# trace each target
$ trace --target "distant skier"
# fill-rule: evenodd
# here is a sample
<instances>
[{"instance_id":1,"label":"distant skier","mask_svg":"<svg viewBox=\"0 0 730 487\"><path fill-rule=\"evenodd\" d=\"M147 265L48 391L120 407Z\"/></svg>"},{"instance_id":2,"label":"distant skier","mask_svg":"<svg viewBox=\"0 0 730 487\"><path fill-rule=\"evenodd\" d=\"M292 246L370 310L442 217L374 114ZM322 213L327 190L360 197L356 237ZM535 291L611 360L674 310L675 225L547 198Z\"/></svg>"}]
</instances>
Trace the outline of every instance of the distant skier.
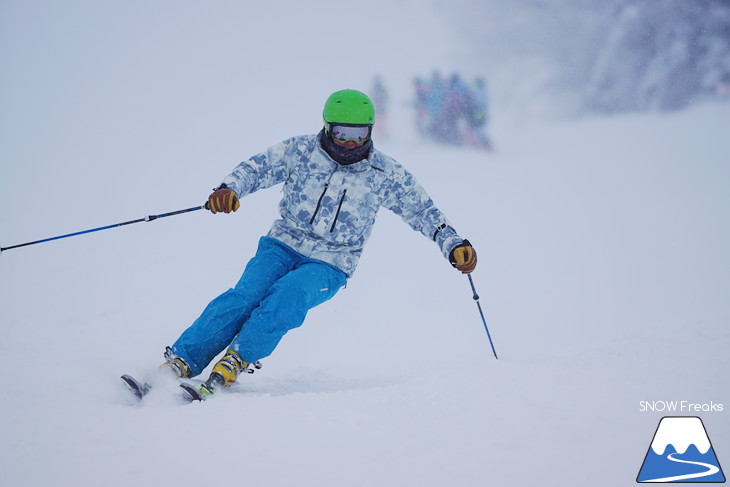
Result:
<instances>
[{"instance_id":1,"label":"distant skier","mask_svg":"<svg viewBox=\"0 0 730 487\"><path fill-rule=\"evenodd\" d=\"M444 99L440 114L441 118L438 122L438 130L434 132L437 140L442 143L458 145L463 144L463 123L466 113L466 109L468 94L468 88L458 73L453 73L448 81Z\"/></svg>"},{"instance_id":2,"label":"distant skier","mask_svg":"<svg viewBox=\"0 0 730 487\"><path fill-rule=\"evenodd\" d=\"M389 137L389 124L388 120L389 106L389 94L381 76L378 75L374 77L371 89L371 96L375 111L375 115L378 120L378 125L373 127L374 135L385 138Z\"/></svg>"},{"instance_id":3,"label":"distant skier","mask_svg":"<svg viewBox=\"0 0 730 487\"><path fill-rule=\"evenodd\" d=\"M489 106L486 83L483 78L479 77L475 81L473 89L469 93L467 99L465 111L466 111L468 124L465 137L468 143L471 145L489 150L492 150L492 144L486 133L486 128L489 118Z\"/></svg>"},{"instance_id":4,"label":"distant skier","mask_svg":"<svg viewBox=\"0 0 730 487\"><path fill-rule=\"evenodd\" d=\"M160 367L180 378L198 376L220 352L227 348L225 355L214 366L208 380L197 388L203 398L221 387L233 385L240 373L271 353L285 334L303 323L308 310L332 298L353 274L365 244L369 237L379 208L384 207L399 215L414 229L435 242L454 267L464 273L473 272L477 261L476 253L468 241L461 238L412 175L395 160L374 148L371 137L375 117L371 100L358 90L341 90L328 97L323 110L324 128L317 134L292 137L237 165L209 197L207 206L212 213L229 213L239 209L239 198L283 182L283 197L279 205L280 215L267 235L260 239L257 254L249 261L237 285L211 301L200 316L165 353L165 363Z\"/></svg>"},{"instance_id":5,"label":"distant skier","mask_svg":"<svg viewBox=\"0 0 730 487\"><path fill-rule=\"evenodd\" d=\"M428 85L427 109L429 113L429 133L432 139L439 142L443 141L446 136L444 132L449 130L443 126L451 123L446 119L445 106L445 102L448 91L448 82L443 77L439 71L435 70L432 74L430 82Z\"/></svg>"},{"instance_id":6,"label":"distant skier","mask_svg":"<svg viewBox=\"0 0 730 487\"><path fill-rule=\"evenodd\" d=\"M429 88L426 82L421 77L415 77L413 80L413 85L415 96L414 102L413 102L416 114L416 128L419 134L423 136L429 135L430 122L429 101Z\"/></svg>"}]
</instances>

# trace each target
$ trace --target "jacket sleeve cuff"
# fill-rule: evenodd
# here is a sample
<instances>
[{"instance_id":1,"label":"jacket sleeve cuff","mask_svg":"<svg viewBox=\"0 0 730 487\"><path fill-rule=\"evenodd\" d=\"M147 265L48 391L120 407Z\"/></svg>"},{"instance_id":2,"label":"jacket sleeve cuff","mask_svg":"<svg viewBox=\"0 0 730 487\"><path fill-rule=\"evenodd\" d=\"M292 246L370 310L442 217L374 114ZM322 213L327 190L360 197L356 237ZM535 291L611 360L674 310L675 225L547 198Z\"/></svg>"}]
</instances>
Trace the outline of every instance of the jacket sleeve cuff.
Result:
<instances>
[{"instance_id":1,"label":"jacket sleeve cuff","mask_svg":"<svg viewBox=\"0 0 730 487\"><path fill-rule=\"evenodd\" d=\"M463 240L449 224L442 224L435 232L433 239L439 246L445 258L448 260L453 249L462 244Z\"/></svg>"}]
</instances>

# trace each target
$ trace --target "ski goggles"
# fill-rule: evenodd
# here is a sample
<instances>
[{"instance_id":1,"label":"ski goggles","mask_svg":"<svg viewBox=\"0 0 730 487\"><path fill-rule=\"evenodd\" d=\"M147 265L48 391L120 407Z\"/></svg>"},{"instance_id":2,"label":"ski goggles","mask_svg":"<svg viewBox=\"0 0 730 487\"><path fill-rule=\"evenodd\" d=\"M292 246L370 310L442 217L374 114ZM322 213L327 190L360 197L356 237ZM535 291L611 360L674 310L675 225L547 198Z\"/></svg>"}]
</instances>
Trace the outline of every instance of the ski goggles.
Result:
<instances>
[{"instance_id":1,"label":"ski goggles","mask_svg":"<svg viewBox=\"0 0 730 487\"><path fill-rule=\"evenodd\" d=\"M329 133L334 140L344 143L349 141L353 141L358 144L361 144L367 141L371 134L372 125L366 124L340 124L328 123L327 126Z\"/></svg>"}]
</instances>

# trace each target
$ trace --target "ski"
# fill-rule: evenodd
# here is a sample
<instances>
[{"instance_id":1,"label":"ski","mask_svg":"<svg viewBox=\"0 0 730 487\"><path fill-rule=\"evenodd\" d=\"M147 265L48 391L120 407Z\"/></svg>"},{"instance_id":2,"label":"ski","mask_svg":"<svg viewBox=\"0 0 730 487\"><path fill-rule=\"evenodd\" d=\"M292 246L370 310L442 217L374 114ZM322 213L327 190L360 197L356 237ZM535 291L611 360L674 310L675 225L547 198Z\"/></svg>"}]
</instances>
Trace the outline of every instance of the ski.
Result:
<instances>
[{"instance_id":1,"label":"ski","mask_svg":"<svg viewBox=\"0 0 730 487\"><path fill-rule=\"evenodd\" d=\"M179 383L180 391L180 398L187 403L198 401L202 402L209 398L219 389L226 389L222 377L218 374L212 374L212 376L207 382L200 382L195 379L190 379ZM144 398L153 388L149 383L139 381L130 375L126 374L120 376L127 388L134 396L137 401L141 402ZM254 371L262 368L261 363L257 361L242 371L251 375ZM215 381L213 377L217 375L219 381Z\"/></svg>"},{"instance_id":2,"label":"ski","mask_svg":"<svg viewBox=\"0 0 730 487\"><path fill-rule=\"evenodd\" d=\"M125 374L120 377L124 383L133 394L138 401L141 401L146 394L151 390L151 386L147 383L141 383L131 376L126 374Z\"/></svg>"},{"instance_id":3,"label":"ski","mask_svg":"<svg viewBox=\"0 0 730 487\"><path fill-rule=\"evenodd\" d=\"M225 381L221 374L214 372L206 382L195 384L187 382L183 382L178 386L183 390L185 398L190 402L198 401L202 402L214 395L217 390L226 389ZM258 361L251 364L246 364L242 371L244 373L252 374L257 370L262 369L262 364Z\"/></svg>"},{"instance_id":4,"label":"ski","mask_svg":"<svg viewBox=\"0 0 730 487\"><path fill-rule=\"evenodd\" d=\"M142 402L144 398L152 390L152 386L148 383L139 381L130 375L125 374L120 377L127 388L138 402ZM203 386L189 383L182 383L178 385L181 387L180 397L184 402L189 403L195 401L203 401L213 393L206 390L203 392L197 390Z\"/></svg>"},{"instance_id":5,"label":"ski","mask_svg":"<svg viewBox=\"0 0 730 487\"><path fill-rule=\"evenodd\" d=\"M199 401L201 402L212 396L214 392L205 386L205 384L201 384L196 386L189 383L184 382L179 385L184 394L184 397L190 402Z\"/></svg>"}]
</instances>

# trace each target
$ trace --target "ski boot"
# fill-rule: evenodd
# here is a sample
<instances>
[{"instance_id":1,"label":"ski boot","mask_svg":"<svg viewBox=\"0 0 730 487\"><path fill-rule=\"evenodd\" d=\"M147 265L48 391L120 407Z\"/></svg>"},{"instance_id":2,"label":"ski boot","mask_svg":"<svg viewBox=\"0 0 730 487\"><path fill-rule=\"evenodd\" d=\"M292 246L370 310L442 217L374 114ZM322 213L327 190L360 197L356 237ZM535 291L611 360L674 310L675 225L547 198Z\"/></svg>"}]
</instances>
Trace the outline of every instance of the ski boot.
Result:
<instances>
[{"instance_id":1,"label":"ski boot","mask_svg":"<svg viewBox=\"0 0 730 487\"><path fill-rule=\"evenodd\" d=\"M226 353L214 366L210 377L207 382L212 382L216 387L233 385L236 381L240 373L247 369L250 364L242 359L234 349L229 348Z\"/></svg>"},{"instance_id":2,"label":"ski boot","mask_svg":"<svg viewBox=\"0 0 730 487\"><path fill-rule=\"evenodd\" d=\"M223 388L229 387L235 383L238 377L242 372L251 373L255 371L249 367L253 366L256 369L260 369L262 365L258 361L253 364L245 361L239 356L237 352L229 348L224 356L215 364L211 373L207 381L196 387L185 383L181 384L181 388L187 393L191 401L201 401L205 400Z\"/></svg>"},{"instance_id":3,"label":"ski boot","mask_svg":"<svg viewBox=\"0 0 730 487\"><path fill-rule=\"evenodd\" d=\"M186 378L190 376L190 367L182 358L175 354L170 347L166 347L164 354L165 362L160 366L160 370L171 376L178 378Z\"/></svg>"}]
</instances>

